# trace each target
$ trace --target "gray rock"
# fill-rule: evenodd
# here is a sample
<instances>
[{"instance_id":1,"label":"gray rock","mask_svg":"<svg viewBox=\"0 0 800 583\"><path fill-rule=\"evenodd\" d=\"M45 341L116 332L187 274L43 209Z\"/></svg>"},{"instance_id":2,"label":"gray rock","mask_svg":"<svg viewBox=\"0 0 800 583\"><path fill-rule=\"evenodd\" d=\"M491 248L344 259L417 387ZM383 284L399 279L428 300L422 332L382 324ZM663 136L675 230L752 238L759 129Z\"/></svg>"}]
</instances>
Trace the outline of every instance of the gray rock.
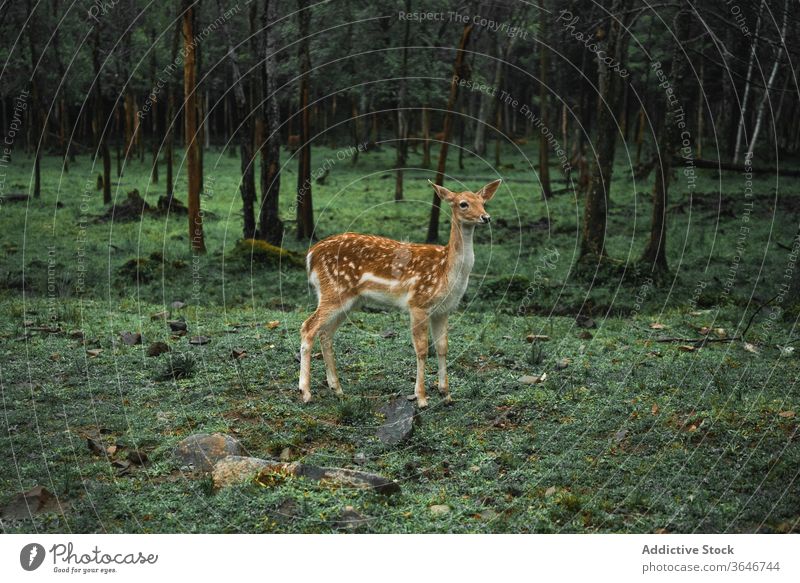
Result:
<instances>
[{"instance_id":1,"label":"gray rock","mask_svg":"<svg viewBox=\"0 0 800 583\"><path fill-rule=\"evenodd\" d=\"M335 482L341 485L357 489L369 489L381 494L389 495L400 492L400 485L395 481L380 475L346 468L324 467L295 463L288 466L288 471L294 475L317 481L325 480Z\"/></svg>"},{"instance_id":2,"label":"gray rock","mask_svg":"<svg viewBox=\"0 0 800 583\"><path fill-rule=\"evenodd\" d=\"M432 515L439 516L444 515L450 513L450 508L448 505L440 504L438 505L434 505L429 508Z\"/></svg>"},{"instance_id":3,"label":"gray rock","mask_svg":"<svg viewBox=\"0 0 800 583\"><path fill-rule=\"evenodd\" d=\"M397 445L409 437L413 432L416 416L416 411L414 405L405 398L395 398L382 408L381 411L386 417L385 423L378 429L377 434L378 438L386 445Z\"/></svg>"},{"instance_id":4,"label":"gray rock","mask_svg":"<svg viewBox=\"0 0 800 583\"><path fill-rule=\"evenodd\" d=\"M180 465L194 466L195 469L205 472L210 472L216 462L227 456L240 456L242 452L241 444L235 438L221 434L207 434L201 433L192 435L178 443L174 451L174 457Z\"/></svg>"}]
</instances>

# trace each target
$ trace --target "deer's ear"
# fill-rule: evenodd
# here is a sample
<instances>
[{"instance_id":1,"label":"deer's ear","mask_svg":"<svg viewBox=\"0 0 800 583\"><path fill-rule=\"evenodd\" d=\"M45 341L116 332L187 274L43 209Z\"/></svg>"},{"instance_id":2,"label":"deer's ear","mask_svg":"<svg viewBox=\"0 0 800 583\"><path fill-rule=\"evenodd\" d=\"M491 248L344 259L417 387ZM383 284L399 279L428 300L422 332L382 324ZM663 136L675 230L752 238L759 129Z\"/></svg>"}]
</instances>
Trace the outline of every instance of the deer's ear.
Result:
<instances>
[{"instance_id":1,"label":"deer's ear","mask_svg":"<svg viewBox=\"0 0 800 583\"><path fill-rule=\"evenodd\" d=\"M431 185L438 196L443 200L447 202L451 202L455 198L456 194L442 186L436 184L429 180L428 181L430 185Z\"/></svg>"},{"instance_id":2,"label":"deer's ear","mask_svg":"<svg viewBox=\"0 0 800 583\"><path fill-rule=\"evenodd\" d=\"M478 191L478 195L482 197L485 202L489 202L503 181L499 179L486 185Z\"/></svg>"}]
</instances>

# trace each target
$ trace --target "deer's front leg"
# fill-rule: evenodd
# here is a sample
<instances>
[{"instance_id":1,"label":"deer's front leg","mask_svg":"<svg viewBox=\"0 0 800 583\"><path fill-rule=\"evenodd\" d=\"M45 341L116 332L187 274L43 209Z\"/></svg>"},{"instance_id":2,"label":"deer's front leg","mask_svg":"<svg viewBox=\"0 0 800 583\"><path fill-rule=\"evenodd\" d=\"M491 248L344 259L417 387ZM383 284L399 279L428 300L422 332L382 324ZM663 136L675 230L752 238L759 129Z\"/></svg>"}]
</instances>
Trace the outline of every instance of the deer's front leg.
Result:
<instances>
[{"instance_id":1,"label":"deer's front leg","mask_svg":"<svg viewBox=\"0 0 800 583\"><path fill-rule=\"evenodd\" d=\"M416 354L417 368L415 391L418 407L423 408L427 407L427 402L425 386L425 366L428 347L428 315L424 310L412 309L410 312L411 316L412 338Z\"/></svg>"},{"instance_id":2,"label":"deer's front leg","mask_svg":"<svg viewBox=\"0 0 800 583\"><path fill-rule=\"evenodd\" d=\"M448 340L447 331L448 317L445 313L444 315L431 316L431 328L438 361L438 387L440 392L443 396L446 404L452 403L452 398L449 392L449 387L447 373L447 365L446 361L448 349Z\"/></svg>"}]
</instances>

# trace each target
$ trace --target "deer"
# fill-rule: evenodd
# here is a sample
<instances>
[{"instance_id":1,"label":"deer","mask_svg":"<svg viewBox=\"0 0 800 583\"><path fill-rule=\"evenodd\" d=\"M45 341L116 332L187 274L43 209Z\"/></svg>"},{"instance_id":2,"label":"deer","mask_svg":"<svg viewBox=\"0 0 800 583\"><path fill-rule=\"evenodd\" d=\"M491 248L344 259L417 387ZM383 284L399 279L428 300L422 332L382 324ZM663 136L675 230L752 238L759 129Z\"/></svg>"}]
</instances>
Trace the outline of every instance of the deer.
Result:
<instances>
[{"instance_id":1,"label":"deer","mask_svg":"<svg viewBox=\"0 0 800 583\"><path fill-rule=\"evenodd\" d=\"M490 217L484 206L494 195L502 181L496 180L476 191L454 192L429 181L439 198L451 207L451 228L447 245L423 244L398 241L383 237L349 232L327 238L312 246L306 256L307 276L317 296L317 309L301 326L300 367L299 389L304 403L311 402L310 386L312 349L316 338L320 341L328 386L341 398L343 393L337 373L333 345L334 334L350 311L369 301L409 312L417 366L414 395L419 409L425 409L428 404L425 382L425 369L430 328L438 360L438 388L445 404L452 404L447 373L448 317L457 307L465 292L474 262L473 237L475 226L490 224Z\"/></svg>"}]
</instances>

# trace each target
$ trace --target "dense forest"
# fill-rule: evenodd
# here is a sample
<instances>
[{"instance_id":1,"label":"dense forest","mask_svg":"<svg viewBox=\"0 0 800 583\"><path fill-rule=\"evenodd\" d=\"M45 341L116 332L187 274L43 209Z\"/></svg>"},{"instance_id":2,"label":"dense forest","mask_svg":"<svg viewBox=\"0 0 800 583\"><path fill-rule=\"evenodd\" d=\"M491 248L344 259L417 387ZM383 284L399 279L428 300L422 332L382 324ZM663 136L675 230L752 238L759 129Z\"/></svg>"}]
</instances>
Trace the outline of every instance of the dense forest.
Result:
<instances>
[{"instance_id":1,"label":"dense forest","mask_svg":"<svg viewBox=\"0 0 800 583\"><path fill-rule=\"evenodd\" d=\"M797 83L799 11L789 0L666 2L570 0L322 0L22 0L0 2L0 242L5 256L0 271L2 425L0 435L0 531L393 532L792 532L798 531L798 318L800 314L800 88ZM454 213L437 192L475 192L499 179L504 181L486 207L492 222L475 233L475 264L460 306L450 319L452 408L435 399L398 446L379 429L393 413L383 402L412 392L414 368L407 317L370 306L351 314L337 339L346 399L317 388L318 401L303 406L296 386L301 358L327 361L327 353L298 354L300 326L316 306L305 269L307 249L332 234L354 231L420 243L445 244ZM394 497L313 481L314 472L249 480L230 485L199 462L176 461L175 447L198 434L224 433L252 456L386 476L403 490Z\"/></svg>"}]
</instances>

